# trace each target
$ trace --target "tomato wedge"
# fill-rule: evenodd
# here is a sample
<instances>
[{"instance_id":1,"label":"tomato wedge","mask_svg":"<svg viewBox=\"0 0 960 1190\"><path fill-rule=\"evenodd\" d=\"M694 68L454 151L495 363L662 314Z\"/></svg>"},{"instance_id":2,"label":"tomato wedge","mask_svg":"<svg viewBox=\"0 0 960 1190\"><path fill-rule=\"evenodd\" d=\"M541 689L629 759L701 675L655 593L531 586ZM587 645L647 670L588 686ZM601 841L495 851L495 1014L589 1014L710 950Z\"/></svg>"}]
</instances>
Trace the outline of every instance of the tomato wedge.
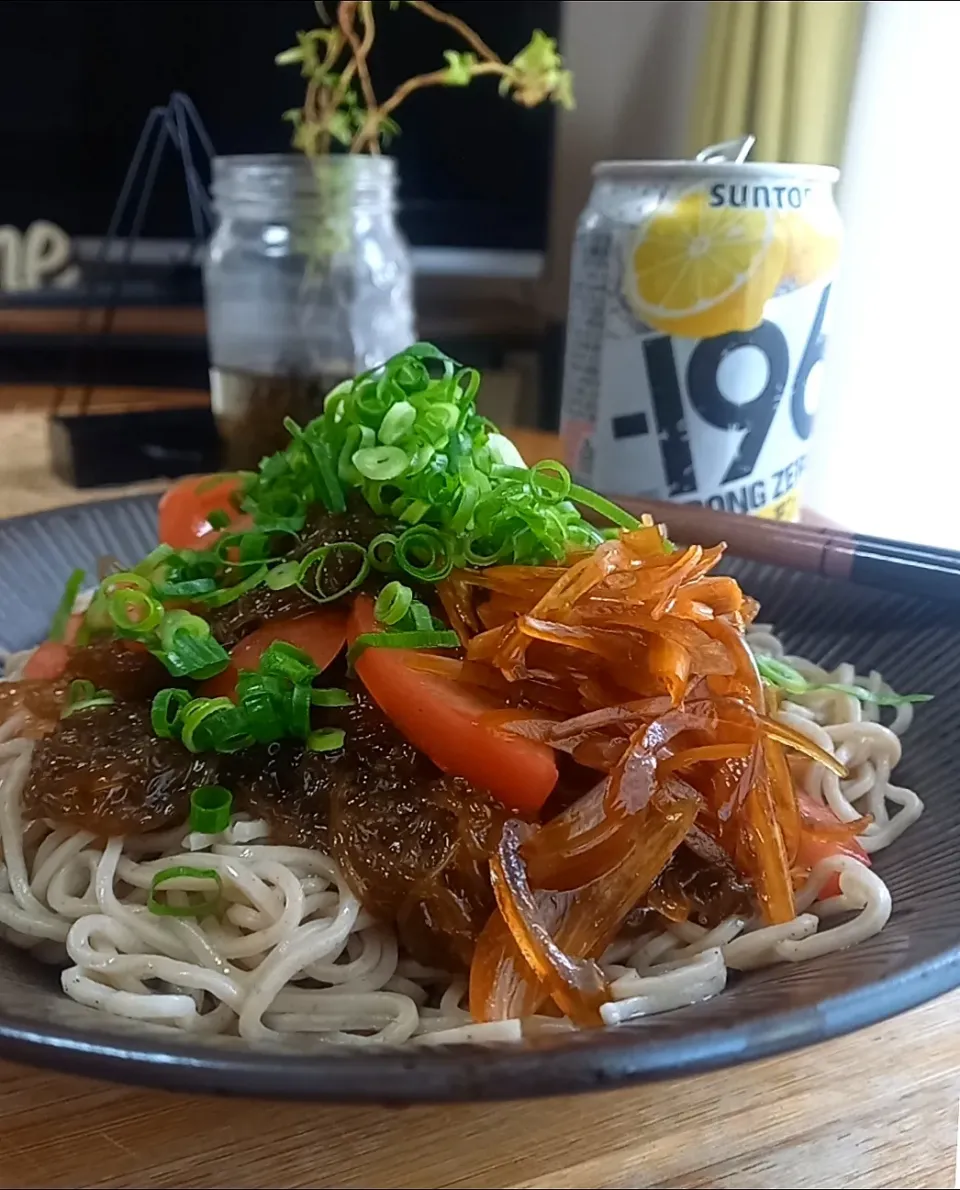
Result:
<instances>
[{"instance_id":1,"label":"tomato wedge","mask_svg":"<svg viewBox=\"0 0 960 1190\"><path fill-rule=\"evenodd\" d=\"M69 658L69 650L67 645L61 642L47 640L38 647L27 661L23 670L23 676L28 679L53 680L60 678L66 669Z\"/></svg>"},{"instance_id":2,"label":"tomato wedge","mask_svg":"<svg viewBox=\"0 0 960 1190\"><path fill-rule=\"evenodd\" d=\"M227 669L201 684L200 694L207 697L234 697L239 670L256 668L262 654L270 644L276 641L284 641L307 653L321 672L329 666L343 648L346 637L346 614L340 608L325 608L299 617L275 620L265 624L241 640L231 652L231 662Z\"/></svg>"},{"instance_id":3,"label":"tomato wedge","mask_svg":"<svg viewBox=\"0 0 960 1190\"><path fill-rule=\"evenodd\" d=\"M854 836L845 838L837 834L844 826L830 808L815 801L800 789L797 793L803 823L795 862L797 867L811 869L821 860L836 855L849 856L869 866L871 862L868 854ZM841 894L839 873L829 876L821 891L820 898L826 898ZM817 826L824 827L823 833L817 833Z\"/></svg>"},{"instance_id":4,"label":"tomato wedge","mask_svg":"<svg viewBox=\"0 0 960 1190\"><path fill-rule=\"evenodd\" d=\"M554 788L558 774L552 750L541 743L500 735L480 721L482 715L503 707L494 700L487 701L457 681L414 669L407 663L411 651L375 647L366 649L356 660L356 671L369 693L402 734L444 772L462 777L499 799L508 809L533 818ZM357 596L346 629L351 644L360 634L376 631L373 600L366 596Z\"/></svg>"},{"instance_id":5,"label":"tomato wedge","mask_svg":"<svg viewBox=\"0 0 960 1190\"><path fill-rule=\"evenodd\" d=\"M61 677L67 666L69 658L69 648L74 642L83 619L83 613L74 613L69 616L64 631L62 641L47 640L36 649L24 666L23 677L30 679L55 680Z\"/></svg>"},{"instance_id":6,"label":"tomato wedge","mask_svg":"<svg viewBox=\"0 0 960 1190\"><path fill-rule=\"evenodd\" d=\"M209 515L221 509L230 519L228 530L234 533L252 527L252 517L238 512L230 501L239 486L240 480L234 476L190 476L176 483L163 495L158 508L159 540L176 549L208 548L220 533L210 525Z\"/></svg>"}]
</instances>

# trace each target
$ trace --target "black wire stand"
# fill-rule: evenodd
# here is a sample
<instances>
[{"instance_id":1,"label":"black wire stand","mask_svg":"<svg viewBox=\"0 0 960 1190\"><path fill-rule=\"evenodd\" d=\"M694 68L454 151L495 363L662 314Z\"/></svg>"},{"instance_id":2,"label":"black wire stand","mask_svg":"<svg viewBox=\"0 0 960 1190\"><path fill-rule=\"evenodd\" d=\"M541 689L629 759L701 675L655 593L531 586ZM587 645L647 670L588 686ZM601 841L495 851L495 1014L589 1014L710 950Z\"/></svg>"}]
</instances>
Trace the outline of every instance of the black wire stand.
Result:
<instances>
[{"instance_id":1,"label":"black wire stand","mask_svg":"<svg viewBox=\"0 0 960 1190\"><path fill-rule=\"evenodd\" d=\"M112 334L119 306L149 209L165 152L171 151L178 156L185 182L192 232L180 263L185 267L197 263L214 227L214 215L209 190L202 178L200 166L208 176L215 149L193 101L185 93L173 92L166 105L158 105L149 112L135 148L104 237L90 266L94 275L110 272L105 292L88 294L77 326L72 350L68 352L68 368L75 363L80 352L93 346L92 358L97 359L97 346ZM81 389L78 408L80 415L86 414L97 382L96 365ZM58 413L68 389L76 391L76 384L63 384L55 392L53 412ZM93 326L94 315L100 324Z\"/></svg>"}]
</instances>

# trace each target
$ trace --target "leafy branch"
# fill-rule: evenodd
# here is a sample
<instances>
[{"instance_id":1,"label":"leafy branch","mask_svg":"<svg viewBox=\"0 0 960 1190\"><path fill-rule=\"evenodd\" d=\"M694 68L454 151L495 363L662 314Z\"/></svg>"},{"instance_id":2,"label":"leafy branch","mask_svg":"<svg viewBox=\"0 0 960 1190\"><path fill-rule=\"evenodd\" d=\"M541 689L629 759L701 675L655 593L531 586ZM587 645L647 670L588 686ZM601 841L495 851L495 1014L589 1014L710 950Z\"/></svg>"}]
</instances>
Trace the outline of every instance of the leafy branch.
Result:
<instances>
[{"instance_id":1,"label":"leafy branch","mask_svg":"<svg viewBox=\"0 0 960 1190\"><path fill-rule=\"evenodd\" d=\"M376 153L400 130L391 115L413 92L435 86L466 87L477 77L498 77L500 94L529 109L550 100L569 110L574 106L571 71L565 69L555 41L538 29L525 47L506 63L463 21L426 0L405 0L419 14L456 32L469 49L444 51L445 67L407 79L382 104L377 101L367 61L377 33L373 0L340 0L336 25L297 33L297 45L276 56L277 65L298 65L307 83L304 105L283 114L294 125L293 144L311 158L330 152L334 141L355 153ZM315 4L322 19L328 23L325 7L319 1ZM398 8L400 0L390 0L390 9Z\"/></svg>"}]
</instances>

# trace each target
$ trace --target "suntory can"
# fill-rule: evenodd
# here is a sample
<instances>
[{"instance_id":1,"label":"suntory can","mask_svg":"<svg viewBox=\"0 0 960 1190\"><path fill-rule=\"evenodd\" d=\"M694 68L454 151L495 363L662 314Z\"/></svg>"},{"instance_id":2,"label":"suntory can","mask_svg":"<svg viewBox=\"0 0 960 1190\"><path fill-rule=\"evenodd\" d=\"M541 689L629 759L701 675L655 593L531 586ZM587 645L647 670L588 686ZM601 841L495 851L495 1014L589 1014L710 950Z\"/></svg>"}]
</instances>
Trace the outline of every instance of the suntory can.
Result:
<instances>
[{"instance_id":1,"label":"suntory can","mask_svg":"<svg viewBox=\"0 0 960 1190\"><path fill-rule=\"evenodd\" d=\"M840 252L841 222L832 193L839 171L823 166L719 162L603 162L594 167L594 186L574 239L560 426L568 463L577 481L607 493L699 504L722 510L792 521L799 515L799 491L813 425L826 337L827 308Z\"/></svg>"}]
</instances>

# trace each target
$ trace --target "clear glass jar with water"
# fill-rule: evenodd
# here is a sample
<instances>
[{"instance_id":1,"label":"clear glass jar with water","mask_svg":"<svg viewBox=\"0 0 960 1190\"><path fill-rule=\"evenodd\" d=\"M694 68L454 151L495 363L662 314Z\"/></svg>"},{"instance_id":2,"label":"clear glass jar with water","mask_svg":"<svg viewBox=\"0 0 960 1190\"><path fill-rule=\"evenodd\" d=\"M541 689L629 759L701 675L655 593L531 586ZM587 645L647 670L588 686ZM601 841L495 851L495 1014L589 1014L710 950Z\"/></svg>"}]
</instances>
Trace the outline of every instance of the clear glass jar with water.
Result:
<instances>
[{"instance_id":1,"label":"clear glass jar with water","mask_svg":"<svg viewBox=\"0 0 960 1190\"><path fill-rule=\"evenodd\" d=\"M213 195L219 224L210 244L204 270L213 408L223 444L225 468L247 468L288 441L282 422L287 415L302 423L321 412L323 395L344 378L376 365L415 341L410 255L396 222L396 166L393 158L346 155L313 159L291 155L221 157L214 160Z\"/></svg>"}]
</instances>

